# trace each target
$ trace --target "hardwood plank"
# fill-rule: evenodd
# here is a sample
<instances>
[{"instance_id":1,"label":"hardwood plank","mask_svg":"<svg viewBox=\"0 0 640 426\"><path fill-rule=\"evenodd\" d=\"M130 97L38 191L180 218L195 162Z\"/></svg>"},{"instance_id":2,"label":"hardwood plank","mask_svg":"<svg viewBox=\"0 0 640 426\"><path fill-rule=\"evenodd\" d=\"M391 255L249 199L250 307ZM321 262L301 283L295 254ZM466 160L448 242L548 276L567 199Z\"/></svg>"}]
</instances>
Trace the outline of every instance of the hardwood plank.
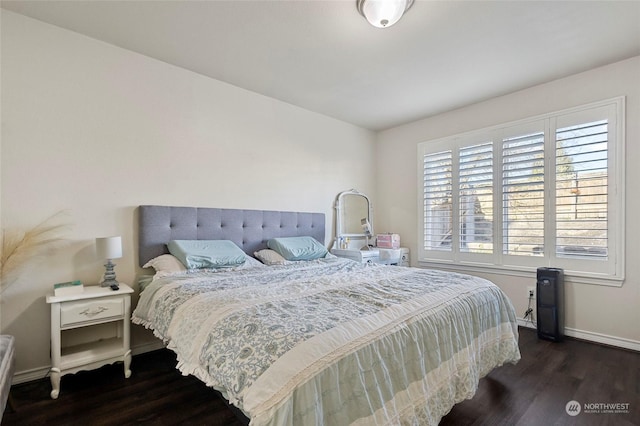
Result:
<instances>
[{"instance_id":1,"label":"hardwood plank","mask_svg":"<svg viewBox=\"0 0 640 426\"><path fill-rule=\"evenodd\" d=\"M474 397L458 404L441 420L441 425L603 425L640 426L640 353L567 338L562 344L539 340L534 330L520 328L521 361L515 365L506 365L494 370L481 381ZM127 425L132 424L237 426L246 424L246 418L238 415L219 394L195 378L182 376L175 368L176 358L169 350L161 350L133 357L132 378L124 379L121 364L106 366L93 371L63 376L59 400L49 399L50 385L48 378L13 386L12 395L17 411L5 411L2 425ZM580 414L573 418L566 413L565 406L571 399L583 403L629 403L629 414Z\"/></svg>"}]
</instances>

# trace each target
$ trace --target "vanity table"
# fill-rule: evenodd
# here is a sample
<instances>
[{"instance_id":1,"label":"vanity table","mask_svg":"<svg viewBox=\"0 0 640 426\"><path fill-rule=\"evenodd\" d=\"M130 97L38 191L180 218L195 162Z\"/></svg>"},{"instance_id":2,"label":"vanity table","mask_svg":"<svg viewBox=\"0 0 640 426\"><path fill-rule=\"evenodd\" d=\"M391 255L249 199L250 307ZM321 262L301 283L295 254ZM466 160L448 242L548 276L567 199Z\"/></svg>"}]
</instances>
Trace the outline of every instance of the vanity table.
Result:
<instances>
[{"instance_id":1,"label":"vanity table","mask_svg":"<svg viewBox=\"0 0 640 426\"><path fill-rule=\"evenodd\" d=\"M363 263L380 263L379 250L375 249L368 250L350 249L331 249L331 253L335 255L335 256L347 258Z\"/></svg>"},{"instance_id":2,"label":"vanity table","mask_svg":"<svg viewBox=\"0 0 640 426\"><path fill-rule=\"evenodd\" d=\"M390 249L386 249L373 247L369 250L347 249L332 249L331 253L339 257L344 257L363 263L376 263L403 266L410 266L410 252L408 248Z\"/></svg>"},{"instance_id":3,"label":"vanity table","mask_svg":"<svg viewBox=\"0 0 640 426\"><path fill-rule=\"evenodd\" d=\"M331 253L337 256L351 259L363 263L376 263L405 266L409 266L409 248L389 249L374 247L369 247L370 238L374 233L372 225L372 213L373 209L370 200L364 193L353 189L339 193L335 203L336 217L336 235ZM363 246L370 248L362 250Z\"/></svg>"}]
</instances>

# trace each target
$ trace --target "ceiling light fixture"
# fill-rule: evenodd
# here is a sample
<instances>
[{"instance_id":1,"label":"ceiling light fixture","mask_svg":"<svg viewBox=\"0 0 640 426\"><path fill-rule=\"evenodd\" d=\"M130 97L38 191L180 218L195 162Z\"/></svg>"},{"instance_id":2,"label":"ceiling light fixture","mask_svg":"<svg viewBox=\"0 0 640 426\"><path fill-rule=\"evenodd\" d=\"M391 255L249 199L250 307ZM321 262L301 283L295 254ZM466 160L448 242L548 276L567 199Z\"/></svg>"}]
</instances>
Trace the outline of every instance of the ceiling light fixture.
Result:
<instances>
[{"instance_id":1,"label":"ceiling light fixture","mask_svg":"<svg viewBox=\"0 0 640 426\"><path fill-rule=\"evenodd\" d=\"M371 25L380 28L385 28L391 26L396 23L413 4L415 0L356 0L357 5L357 9L361 15L363 15Z\"/></svg>"}]
</instances>

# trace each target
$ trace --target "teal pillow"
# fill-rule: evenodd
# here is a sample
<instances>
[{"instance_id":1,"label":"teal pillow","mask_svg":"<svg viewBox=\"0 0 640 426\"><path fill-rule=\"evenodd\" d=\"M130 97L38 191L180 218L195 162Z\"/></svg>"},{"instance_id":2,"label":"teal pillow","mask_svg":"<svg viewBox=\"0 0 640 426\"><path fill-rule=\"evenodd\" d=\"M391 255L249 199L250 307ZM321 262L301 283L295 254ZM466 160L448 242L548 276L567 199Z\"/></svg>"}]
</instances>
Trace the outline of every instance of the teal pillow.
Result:
<instances>
[{"instance_id":1,"label":"teal pillow","mask_svg":"<svg viewBox=\"0 0 640 426\"><path fill-rule=\"evenodd\" d=\"M167 245L170 253L181 261L188 269L233 267L238 266L244 263L246 259L246 255L234 242L227 240L172 240Z\"/></svg>"},{"instance_id":2,"label":"teal pillow","mask_svg":"<svg viewBox=\"0 0 640 426\"><path fill-rule=\"evenodd\" d=\"M275 238L271 239L267 242L267 246L278 253L287 260L293 261L306 260L312 260L324 257L328 252L326 248L319 242L312 237L306 236L302 237L289 237Z\"/></svg>"}]
</instances>

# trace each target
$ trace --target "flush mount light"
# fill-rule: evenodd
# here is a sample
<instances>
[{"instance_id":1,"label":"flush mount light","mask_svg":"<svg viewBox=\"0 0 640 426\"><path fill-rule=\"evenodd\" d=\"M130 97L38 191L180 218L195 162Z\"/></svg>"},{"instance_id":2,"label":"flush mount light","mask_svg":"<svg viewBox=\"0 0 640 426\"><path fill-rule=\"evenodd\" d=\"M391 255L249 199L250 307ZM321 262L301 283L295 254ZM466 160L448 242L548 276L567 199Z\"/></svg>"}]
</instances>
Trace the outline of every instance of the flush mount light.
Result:
<instances>
[{"instance_id":1,"label":"flush mount light","mask_svg":"<svg viewBox=\"0 0 640 426\"><path fill-rule=\"evenodd\" d=\"M371 25L380 28L385 28L391 26L396 23L413 4L414 0L356 0L357 5L357 9L361 15L363 15Z\"/></svg>"}]
</instances>

